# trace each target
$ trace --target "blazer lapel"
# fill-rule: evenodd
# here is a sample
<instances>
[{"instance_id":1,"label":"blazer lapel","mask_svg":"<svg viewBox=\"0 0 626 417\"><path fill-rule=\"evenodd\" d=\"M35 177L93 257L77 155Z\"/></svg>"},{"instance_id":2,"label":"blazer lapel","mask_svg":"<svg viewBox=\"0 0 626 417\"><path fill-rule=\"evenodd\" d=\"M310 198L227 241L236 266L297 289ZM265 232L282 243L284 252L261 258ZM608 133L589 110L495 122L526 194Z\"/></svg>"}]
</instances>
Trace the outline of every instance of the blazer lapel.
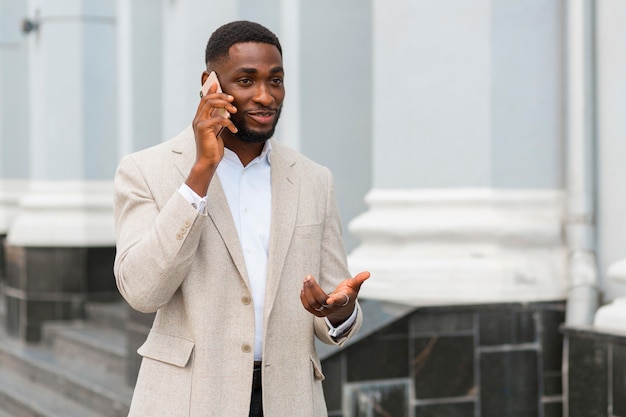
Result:
<instances>
[{"instance_id":1,"label":"blazer lapel","mask_svg":"<svg viewBox=\"0 0 626 417\"><path fill-rule=\"evenodd\" d=\"M219 179L216 174L210 183L207 195L207 213L221 236L230 254L232 259L240 274L249 287L249 284L245 262L238 235L234 224L229 206Z\"/></svg>"},{"instance_id":2,"label":"blazer lapel","mask_svg":"<svg viewBox=\"0 0 626 417\"><path fill-rule=\"evenodd\" d=\"M236 229L232 217L227 200L217 174L213 178L209 186L207 193L207 214L215 226L222 238L236 267L245 283L249 285L243 254ZM195 141L192 128L190 126L179 135L180 140L174 142L172 152L178 156L175 159L175 164L181 175L183 180L188 176L195 159Z\"/></svg>"},{"instance_id":3,"label":"blazer lapel","mask_svg":"<svg viewBox=\"0 0 626 417\"><path fill-rule=\"evenodd\" d=\"M294 161L285 158L285 154L281 152L280 145L273 141L271 158L272 205L271 225L265 303L265 311L270 312L278 287L283 267L295 225L298 206L299 183L300 178L293 173Z\"/></svg>"}]
</instances>

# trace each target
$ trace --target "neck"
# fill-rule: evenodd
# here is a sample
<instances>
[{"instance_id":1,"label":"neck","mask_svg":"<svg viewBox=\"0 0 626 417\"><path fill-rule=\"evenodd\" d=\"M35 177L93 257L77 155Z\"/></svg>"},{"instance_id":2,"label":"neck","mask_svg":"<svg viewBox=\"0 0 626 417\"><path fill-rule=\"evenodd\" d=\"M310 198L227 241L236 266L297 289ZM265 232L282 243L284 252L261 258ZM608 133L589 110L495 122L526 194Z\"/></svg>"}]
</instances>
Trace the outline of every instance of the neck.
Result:
<instances>
[{"instance_id":1,"label":"neck","mask_svg":"<svg viewBox=\"0 0 626 417\"><path fill-rule=\"evenodd\" d=\"M243 141L238 138L225 129L221 136L224 143L224 146L234 152L239 158L243 166L247 166L252 160L260 155L266 142L252 143Z\"/></svg>"}]
</instances>

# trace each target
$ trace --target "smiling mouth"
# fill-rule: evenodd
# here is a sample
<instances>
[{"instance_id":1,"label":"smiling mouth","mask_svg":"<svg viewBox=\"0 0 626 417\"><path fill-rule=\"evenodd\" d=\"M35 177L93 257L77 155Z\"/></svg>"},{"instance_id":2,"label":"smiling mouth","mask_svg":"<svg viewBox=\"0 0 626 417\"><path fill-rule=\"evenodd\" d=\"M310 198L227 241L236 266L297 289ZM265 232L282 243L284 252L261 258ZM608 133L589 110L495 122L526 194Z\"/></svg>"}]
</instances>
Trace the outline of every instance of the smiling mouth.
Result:
<instances>
[{"instance_id":1,"label":"smiling mouth","mask_svg":"<svg viewBox=\"0 0 626 417\"><path fill-rule=\"evenodd\" d=\"M271 110L260 110L248 111L247 114L250 117L260 124L267 124L272 123L274 119L276 114L276 110Z\"/></svg>"}]
</instances>

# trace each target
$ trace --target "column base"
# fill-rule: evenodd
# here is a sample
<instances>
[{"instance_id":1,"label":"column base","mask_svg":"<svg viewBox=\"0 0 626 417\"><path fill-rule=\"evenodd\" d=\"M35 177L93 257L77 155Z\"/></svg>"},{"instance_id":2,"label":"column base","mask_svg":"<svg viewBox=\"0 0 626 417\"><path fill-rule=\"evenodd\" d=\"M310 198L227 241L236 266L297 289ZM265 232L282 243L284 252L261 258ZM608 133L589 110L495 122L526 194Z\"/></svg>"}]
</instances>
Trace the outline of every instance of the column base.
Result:
<instances>
[{"instance_id":1,"label":"column base","mask_svg":"<svg viewBox=\"0 0 626 417\"><path fill-rule=\"evenodd\" d=\"M5 245L6 281L5 289L7 332L26 341L38 341L41 336L41 323L50 320L67 320L84 318L86 302L90 300L106 301L119 299L113 272L115 249L115 239L112 209L112 181L32 181L19 200L16 216L8 231Z\"/></svg>"},{"instance_id":2,"label":"column base","mask_svg":"<svg viewBox=\"0 0 626 417\"><path fill-rule=\"evenodd\" d=\"M594 327L600 331L604 331L618 334L626 336L626 297L620 297L615 299L610 303L599 308L596 312L594 319ZM621 283L626 283L626 259L613 263L609 268L607 272L608 278Z\"/></svg>"},{"instance_id":3,"label":"column base","mask_svg":"<svg viewBox=\"0 0 626 417\"><path fill-rule=\"evenodd\" d=\"M560 190L502 190L480 189L404 190L373 190L365 197L370 210L351 221L350 229L362 242L348 257L352 273L368 269L373 275L361 289L360 296L412 305L435 305L465 303L562 300L566 297L567 282L565 273L567 256L562 230L563 196Z\"/></svg>"}]
</instances>

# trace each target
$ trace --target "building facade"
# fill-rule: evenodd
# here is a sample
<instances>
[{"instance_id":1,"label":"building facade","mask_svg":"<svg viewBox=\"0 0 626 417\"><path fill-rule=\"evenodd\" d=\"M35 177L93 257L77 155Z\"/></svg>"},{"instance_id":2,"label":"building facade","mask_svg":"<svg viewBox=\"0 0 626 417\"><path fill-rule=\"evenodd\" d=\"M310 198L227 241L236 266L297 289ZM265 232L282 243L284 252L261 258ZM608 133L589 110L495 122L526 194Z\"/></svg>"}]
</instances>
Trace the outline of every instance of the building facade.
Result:
<instances>
[{"instance_id":1,"label":"building facade","mask_svg":"<svg viewBox=\"0 0 626 417\"><path fill-rule=\"evenodd\" d=\"M204 46L213 29L226 22L239 19L257 20L277 33L283 43L287 96L277 138L334 171L351 268L371 270L373 276L363 288L362 298L418 306L561 302L566 306L565 327L601 334L626 334L626 123L626 3L621 0L350 0L346 1L238 0L0 0L0 229L7 330L17 338L37 341L43 320L81 317L86 302L116 298L110 267L115 243L112 216L112 180L118 160L125 154L166 140L191 123L204 66Z\"/></svg>"}]
</instances>

